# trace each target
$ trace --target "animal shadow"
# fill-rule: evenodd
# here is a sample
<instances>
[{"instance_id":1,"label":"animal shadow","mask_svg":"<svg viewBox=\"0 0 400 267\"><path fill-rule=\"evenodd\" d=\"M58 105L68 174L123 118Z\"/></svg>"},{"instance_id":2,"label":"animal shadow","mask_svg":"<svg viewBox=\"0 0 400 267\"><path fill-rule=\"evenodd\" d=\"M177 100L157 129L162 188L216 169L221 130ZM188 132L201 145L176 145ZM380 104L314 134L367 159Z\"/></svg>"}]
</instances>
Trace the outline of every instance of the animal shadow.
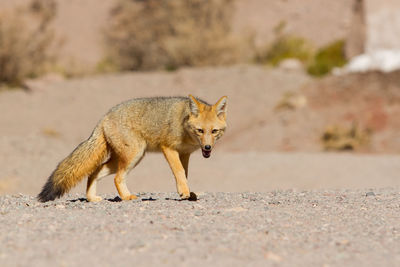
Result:
<instances>
[{"instance_id":1,"label":"animal shadow","mask_svg":"<svg viewBox=\"0 0 400 267\"><path fill-rule=\"evenodd\" d=\"M68 202L74 202L72 203L77 202L87 202L89 201L85 198L80 198L76 199L68 200Z\"/></svg>"},{"instance_id":2,"label":"animal shadow","mask_svg":"<svg viewBox=\"0 0 400 267\"><path fill-rule=\"evenodd\" d=\"M190 195L188 199L186 200L191 201L197 201L198 199L197 195L193 192L190 192ZM165 198L165 200L181 201L185 201L185 200L174 198Z\"/></svg>"}]
</instances>

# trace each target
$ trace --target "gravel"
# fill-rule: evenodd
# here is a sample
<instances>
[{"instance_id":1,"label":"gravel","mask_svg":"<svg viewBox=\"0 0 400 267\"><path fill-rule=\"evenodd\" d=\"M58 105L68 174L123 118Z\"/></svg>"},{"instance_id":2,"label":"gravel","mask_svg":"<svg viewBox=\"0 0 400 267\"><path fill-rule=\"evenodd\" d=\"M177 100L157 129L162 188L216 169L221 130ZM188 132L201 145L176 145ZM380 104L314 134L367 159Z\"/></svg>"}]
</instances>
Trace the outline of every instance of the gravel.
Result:
<instances>
[{"instance_id":1,"label":"gravel","mask_svg":"<svg viewBox=\"0 0 400 267\"><path fill-rule=\"evenodd\" d=\"M400 188L365 189L355 190L273 191L262 193L197 193L198 201L178 201L176 193L140 193L138 200L122 202L116 195L102 195L107 200L97 203L86 202L83 194L71 194L54 202L40 203L32 196L20 194L0 196L0 266L79 266L85 265L100 266L153 266L157 265L170 266L324 266L397 266L400 261Z\"/></svg>"}]
</instances>

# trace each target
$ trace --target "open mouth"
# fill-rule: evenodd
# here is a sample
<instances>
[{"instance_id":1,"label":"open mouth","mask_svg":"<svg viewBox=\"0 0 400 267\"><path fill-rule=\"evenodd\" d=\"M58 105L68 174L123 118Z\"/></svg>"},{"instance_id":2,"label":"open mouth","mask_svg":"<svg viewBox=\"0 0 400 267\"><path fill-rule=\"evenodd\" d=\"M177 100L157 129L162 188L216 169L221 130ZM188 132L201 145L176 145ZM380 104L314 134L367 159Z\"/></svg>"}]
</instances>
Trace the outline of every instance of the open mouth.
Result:
<instances>
[{"instance_id":1,"label":"open mouth","mask_svg":"<svg viewBox=\"0 0 400 267\"><path fill-rule=\"evenodd\" d=\"M202 154L204 158L209 158L211 154L211 150L206 150L202 149Z\"/></svg>"}]
</instances>

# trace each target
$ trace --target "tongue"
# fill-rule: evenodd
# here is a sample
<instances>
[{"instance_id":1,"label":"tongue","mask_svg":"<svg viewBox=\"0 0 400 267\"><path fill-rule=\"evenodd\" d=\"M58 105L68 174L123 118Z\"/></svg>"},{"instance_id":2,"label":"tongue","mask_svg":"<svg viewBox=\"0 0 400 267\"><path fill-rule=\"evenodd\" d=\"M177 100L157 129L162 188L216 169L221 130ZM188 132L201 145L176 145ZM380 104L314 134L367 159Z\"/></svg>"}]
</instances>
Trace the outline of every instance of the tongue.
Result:
<instances>
[{"instance_id":1,"label":"tongue","mask_svg":"<svg viewBox=\"0 0 400 267\"><path fill-rule=\"evenodd\" d=\"M203 157L208 158L210 157L211 153L211 151L202 150L202 153Z\"/></svg>"}]
</instances>

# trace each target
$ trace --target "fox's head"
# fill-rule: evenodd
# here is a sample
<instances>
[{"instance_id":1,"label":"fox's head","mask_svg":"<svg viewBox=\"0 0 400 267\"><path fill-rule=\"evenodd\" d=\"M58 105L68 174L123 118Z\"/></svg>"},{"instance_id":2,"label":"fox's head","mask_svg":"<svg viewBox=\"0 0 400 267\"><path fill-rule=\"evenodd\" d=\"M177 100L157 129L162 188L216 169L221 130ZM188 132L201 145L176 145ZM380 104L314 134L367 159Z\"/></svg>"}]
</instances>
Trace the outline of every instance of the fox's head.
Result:
<instances>
[{"instance_id":1,"label":"fox's head","mask_svg":"<svg viewBox=\"0 0 400 267\"><path fill-rule=\"evenodd\" d=\"M190 105L190 115L187 124L188 130L192 137L198 141L201 148L203 156L206 158L210 157L211 153L216 141L224 134L226 127L227 99L226 95L222 97L213 105L208 105L198 100L191 95L189 95Z\"/></svg>"}]
</instances>

